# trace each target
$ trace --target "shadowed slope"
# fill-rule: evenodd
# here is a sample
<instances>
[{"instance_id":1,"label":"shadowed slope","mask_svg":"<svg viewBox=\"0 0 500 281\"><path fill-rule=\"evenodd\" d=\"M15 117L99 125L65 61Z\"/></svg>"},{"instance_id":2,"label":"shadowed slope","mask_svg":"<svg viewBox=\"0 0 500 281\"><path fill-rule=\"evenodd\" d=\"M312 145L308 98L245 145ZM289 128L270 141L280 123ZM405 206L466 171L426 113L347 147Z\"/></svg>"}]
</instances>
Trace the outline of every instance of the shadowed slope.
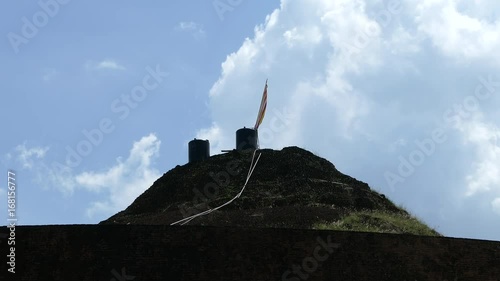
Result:
<instances>
[{"instance_id":1,"label":"shadowed slope","mask_svg":"<svg viewBox=\"0 0 500 281\"><path fill-rule=\"evenodd\" d=\"M332 163L305 150L297 147L287 147L280 151L266 149L257 151L262 155L242 195L231 204L208 215L196 218L188 223L193 225L240 226L304 228L327 228L339 223L351 214L358 212L383 212L404 220L412 218L407 212L397 207L383 195L371 190L367 184L339 172ZM214 156L204 161L178 166L162 176L126 209L105 220L100 224L170 224L185 217L196 214L223 204L238 194L243 186L246 179L252 158L252 153L233 151L229 153ZM384 228L379 228L380 232L427 234L434 235L438 234L417 220L413 220L413 224L426 231L415 232L413 228L391 228L384 224ZM363 230L363 227L355 227L347 230Z\"/></svg>"}]
</instances>

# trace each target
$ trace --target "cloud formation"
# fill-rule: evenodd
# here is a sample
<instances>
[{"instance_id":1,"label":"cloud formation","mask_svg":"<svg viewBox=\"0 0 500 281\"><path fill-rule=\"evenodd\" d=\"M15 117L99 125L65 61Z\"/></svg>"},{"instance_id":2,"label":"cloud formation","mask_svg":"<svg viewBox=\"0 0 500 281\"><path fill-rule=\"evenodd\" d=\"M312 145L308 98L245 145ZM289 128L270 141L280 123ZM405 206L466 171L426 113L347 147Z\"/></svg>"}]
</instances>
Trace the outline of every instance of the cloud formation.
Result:
<instances>
[{"instance_id":1,"label":"cloud formation","mask_svg":"<svg viewBox=\"0 0 500 281\"><path fill-rule=\"evenodd\" d=\"M184 22L179 22L175 27L176 32L177 31L186 32L192 34L195 39L201 39L205 37L206 33L202 25L192 21L185 21L187 22L182 21Z\"/></svg>"},{"instance_id":2,"label":"cloud formation","mask_svg":"<svg viewBox=\"0 0 500 281\"><path fill-rule=\"evenodd\" d=\"M499 215L500 215L500 197L497 198L492 201L492 207L495 212Z\"/></svg>"},{"instance_id":3,"label":"cloud formation","mask_svg":"<svg viewBox=\"0 0 500 281\"><path fill-rule=\"evenodd\" d=\"M22 164L22 168L33 170L36 175L35 182L44 186L53 188L68 196L72 196L75 190L85 191L95 194L99 194L100 199L89 203L89 206L86 211L86 216L91 219L104 218L113 214L125 208L129 205L157 179L161 176L160 172L154 168L155 161L159 156L161 141L153 134L149 134L134 143L126 159L118 158L113 166L101 171L89 171L77 172L68 167L61 165L50 167L44 163L43 159L49 149L38 147L29 148L24 144L17 146L15 150L16 159ZM8 157L14 157L12 152Z\"/></svg>"},{"instance_id":4,"label":"cloud formation","mask_svg":"<svg viewBox=\"0 0 500 281\"><path fill-rule=\"evenodd\" d=\"M159 155L159 151L161 142L153 133L142 138L138 141L134 143L127 159L123 161L118 159L116 164L105 171L97 172L84 172L75 176L75 181L78 186L83 189L92 192L104 194L106 199L93 202L87 210L87 217L92 218L98 215L101 217L111 215L125 208L129 205L143 192L152 185L155 180L159 178L161 174L153 166L153 162Z\"/></svg>"},{"instance_id":5,"label":"cloud formation","mask_svg":"<svg viewBox=\"0 0 500 281\"><path fill-rule=\"evenodd\" d=\"M10 152L7 156L8 159L14 157L16 161L21 164L22 169L32 169L35 162L40 160L44 158L46 154L50 147L41 147L37 146L29 148L26 145L26 141L24 143L15 147L14 152L14 156Z\"/></svg>"},{"instance_id":6,"label":"cloud formation","mask_svg":"<svg viewBox=\"0 0 500 281\"><path fill-rule=\"evenodd\" d=\"M234 132L239 128L252 125L258 110L263 82L269 77L268 111L262 127L268 129L270 137L260 139L261 147L279 148L289 145L296 145L316 151L336 164L349 169L345 171L381 187L383 192L390 192L389 187L383 176L386 170L395 171L399 163L398 156L406 157L417 148L415 141L429 137L434 129L441 128L447 140L435 148L395 190L407 206L419 206L427 195L437 191L444 197L428 203L429 217L435 218L433 224L453 224L438 220L440 209L455 209L456 203L450 203L448 198L465 201L482 191L494 198L500 195L500 149L495 141L500 124L500 115L497 109L500 104L500 55L497 51L500 46L500 6L492 1L478 1L490 8L480 9L471 1L455 0L396 1L374 2L360 0L320 1L282 0L280 8L268 15L264 23L255 27L254 37L246 39L238 50L228 56L222 64L220 76L209 92L209 104L213 126L199 130L198 137L212 138L216 150L234 147ZM271 120L278 116L277 112L286 112L288 122L283 122L285 128L279 131L272 128ZM493 223L493 207L479 215L485 225ZM497 206L497 201L481 197L488 206ZM432 169L446 167L446 174ZM461 171L452 177L447 171ZM458 156L464 161L452 161Z\"/></svg>"},{"instance_id":7,"label":"cloud formation","mask_svg":"<svg viewBox=\"0 0 500 281\"><path fill-rule=\"evenodd\" d=\"M88 70L113 70L117 71L126 70L126 68L114 60L110 59L106 59L99 62L89 61L86 62L85 67Z\"/></svg>"}]
</instances>

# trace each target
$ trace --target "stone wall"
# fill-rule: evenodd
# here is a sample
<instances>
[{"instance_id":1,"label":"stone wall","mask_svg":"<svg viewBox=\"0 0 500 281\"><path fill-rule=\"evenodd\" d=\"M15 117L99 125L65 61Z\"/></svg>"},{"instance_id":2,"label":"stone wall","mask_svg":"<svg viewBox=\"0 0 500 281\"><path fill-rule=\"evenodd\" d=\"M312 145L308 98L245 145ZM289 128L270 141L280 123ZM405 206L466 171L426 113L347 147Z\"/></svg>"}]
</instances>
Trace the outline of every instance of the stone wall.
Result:
<instances>
[{"instance_id":1,"label":"stone wall","mask_svg":"<svg viewBox=\"0 0 500 281\"><path fill-rule=\"evenodd\" d=\"M10 277L2 280L100 280L104 281L145 280L293 280L398 280L500 280L500 242L449 238L383 234L285 229L229 228L224 227L125 225L55 225L51 226L17 226L15 232L15 276L7 271L8 266L4 261L1 276ZM1 254L8 262L9 246L1 237ZM0 234L8 233L8 228L1 227Z\"/></svg>"}]
</instances>

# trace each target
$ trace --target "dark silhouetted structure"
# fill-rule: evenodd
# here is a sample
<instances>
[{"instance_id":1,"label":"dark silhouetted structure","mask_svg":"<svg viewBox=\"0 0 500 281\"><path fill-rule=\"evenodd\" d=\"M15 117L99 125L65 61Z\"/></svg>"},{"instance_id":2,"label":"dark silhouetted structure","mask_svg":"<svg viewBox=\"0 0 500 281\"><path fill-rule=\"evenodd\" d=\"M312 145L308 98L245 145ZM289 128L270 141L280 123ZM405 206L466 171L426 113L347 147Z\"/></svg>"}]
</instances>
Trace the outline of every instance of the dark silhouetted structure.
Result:
<instances>
[{"instance_id":1,"label":"dark silhouetted structure","mask_svg":"<svg viewBox=\"0 0 500 281\"><path fill-rule=\"evenodd\" d=\"M236 135L236 149L240 151L247 150L254 150L258 148L258 131L254 129L244 127L244 128L237 130Z\"/></svg>"},{"instance_id":2,"label":"dark silhouetted structure","mask_svg":"<svg viewBox=\"0 0 500 281\"><path fill-rule=\"evenodd\" d=\"M199 140L195 138L195 139L189 142L189 163L200 161L207 159L210 157L210 145L209 140Z\"/></svg>"}]
</instances>

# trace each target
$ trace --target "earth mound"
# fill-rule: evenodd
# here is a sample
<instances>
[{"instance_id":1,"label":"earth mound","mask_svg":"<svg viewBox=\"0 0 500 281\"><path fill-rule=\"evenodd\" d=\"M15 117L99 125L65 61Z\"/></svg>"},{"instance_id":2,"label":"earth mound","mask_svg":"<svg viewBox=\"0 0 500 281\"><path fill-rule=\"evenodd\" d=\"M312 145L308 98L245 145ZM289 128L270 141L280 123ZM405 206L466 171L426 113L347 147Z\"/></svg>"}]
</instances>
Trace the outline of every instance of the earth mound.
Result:
<instances>
[{"instance_id":1,"label":"earth mound","mask_svg":"<svg viewBox=\"0 0 500 281\"><path fill-rule=\"evenodd\" d=\"M235 151L213 156L206 160L177 166L162 176L127 208L99 224L170 224L219 206L233 199L243 188L252 163L258 161L241 196L222 208L207 214L178 224L222 226L298 228L313 229L330 229L427 235L440 235L402 209L398 207L383 195L372 190L367 184L340 172L327 160L299 147L288 147L279 151L270 149L257 150L255 154L251 151Z\"/></svg>"}]
</instances>

